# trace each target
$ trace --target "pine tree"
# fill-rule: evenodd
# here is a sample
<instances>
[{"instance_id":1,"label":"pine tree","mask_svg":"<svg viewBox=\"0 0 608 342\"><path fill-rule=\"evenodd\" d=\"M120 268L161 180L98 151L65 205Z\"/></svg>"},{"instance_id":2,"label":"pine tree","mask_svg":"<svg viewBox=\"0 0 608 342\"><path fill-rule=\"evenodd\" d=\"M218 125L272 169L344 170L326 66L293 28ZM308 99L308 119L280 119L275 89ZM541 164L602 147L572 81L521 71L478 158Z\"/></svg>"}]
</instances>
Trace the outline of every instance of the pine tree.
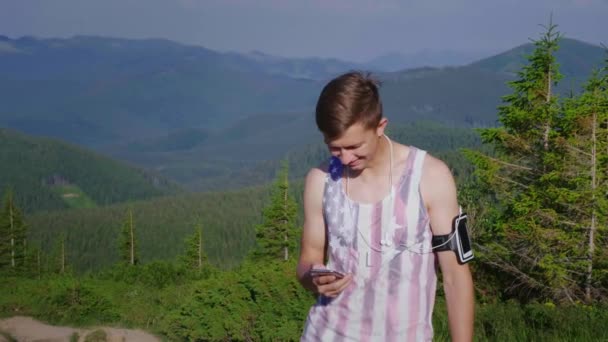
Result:
<instances>
[{"instance_id":1,"label":"pine tree","mask_svg":"<svg viewBox=\"0 0 608 342\"><path fill-rule=\"evenodd\" d=\"M119 241L119 248L121 255L121 261L126 264L131 265L135 265L139 262L137 250L137 242L135 234L135 228L133 218L133 213L131 208L129 208L126 215L122 228L121 235Z\"/></svg>"},{"instance_id":2,"label":"pine tree","mask_svg":"<svg viewBox=\"0 0 608 342\"><path fill-rule=\"evenodd\" d=\"M183 257L183 261L187 268L195 270L199 272L202 271L206 264L208 263L207 256L204 250L202 232L202 224L198 224L195 231L193 235L186 239L186 251Z\"/></svg>"},{"instance_id":3,"label":"pine tree","mask_svg":"<svg viewBox=\"0 0 608 342\"><path fill-rule=\"evenodd\" d=\"M608 173L608 70L604 67L593 74L586 84L584 92L579 96L566 102L561 143L567 151L564 166L559 174L562 182L559 201L565 205L562 220L569 222L573 230L585 237L585 243L573 254L578 258L571 276L584 285L584 300L589 303L601 296L602 285L598 278L598 272L594 272L596 265L605 260L608 255L602 248L598 249L598 242L605 247L608 212Z\"/></svg>"},{"instance_id":4,"label":"pine tree","mask_svg":"<svg viewBox=\"0 0 608 342\"><path fill-rule=\"evenodd\" d=\"M65 274L70 271L68 260L67 243L67 237L65 232L61 233L55 243L50 260L49 258L50 265L47 269L51 272L61 274Z\"/></svg>"},{"instance_id":5,"label":"pine tree","mask_svg":"<svg viewBox=\"0 0 608 342\"><path fill-rule=\"evenodd\" d=\"M288 165L285 160L282 165L272 190L270 204L264 209L263 216L263 223L256 226L256 239L257 247L254 253L254 257L259 258L265 258L288 261L291 252L295 250L297 235L296 219L297 209L296 203L289 192Z\"/></svg>"},{"instance_id":6,"label":"pine tree","mask_svg":"<svg viewBox=\"0 0 608 342\"><path fill-rule=\"evenodd\" d=\"M547 297L557 300L573 300L573 291L578 285L571 275L575 261L570 256L581 241L579 232L573 231L566 221L562 220L565 208L560 199L561 179L558 172L563 166L566 153L558 141L562 130L558 126L563 115L554 88L561 76L554 56L561 36L551 21L541 39L534 41L535 51L528 57L529 63L518 74L518 79L509 83L514 93L503 97L504 105L498 108L501 127L481 130L482 141L494 148L493 154L467 150L466 154L476 167L475 173L481 190L491 194L495 206L486 214L494 219L494 224L480 229L478 236L483 245L480 252L488 264L496 267L511 278L512 285L509 290L524 288L528 290L524 296L536 296Z\"/></svg>"},{"instance_id":7,"label":"pine tree","mask_svg":"<svg viewBox=\"0 0 608 342\"><path fill-rule=\"evenodd\" d=\"M38 279L40 280L41 279L43 270L42 265L42 252L40 248L36 248L33 253L35 260L35 275L36 273Z\"/></svg>"},{"instance_id":8,"label":"pine tree","mask_svg":"<svg viewBox=\"0 0 608 342\"><path fill-rule=\"evenodd\" d=\"M22 272L25 266L26 250L26 239L27 232L23 217L20 210L15 203L13 193L10 189L6 194L2 212L0 214L0 269L9 269L14 272Z\"/></svg>"},{"instance_id":9,"label":"pine tree","mask_svg":"<svg viewBox=\"0 0 608 342\"><path fill-rule=\"evenodd\" d=\"M11 229L10 220L5 209L4 205L2 205L3 210L0 213L0 271L5 271L9 269L11 264L11 247L12 233Z\"/></svg>"}]
</instances>

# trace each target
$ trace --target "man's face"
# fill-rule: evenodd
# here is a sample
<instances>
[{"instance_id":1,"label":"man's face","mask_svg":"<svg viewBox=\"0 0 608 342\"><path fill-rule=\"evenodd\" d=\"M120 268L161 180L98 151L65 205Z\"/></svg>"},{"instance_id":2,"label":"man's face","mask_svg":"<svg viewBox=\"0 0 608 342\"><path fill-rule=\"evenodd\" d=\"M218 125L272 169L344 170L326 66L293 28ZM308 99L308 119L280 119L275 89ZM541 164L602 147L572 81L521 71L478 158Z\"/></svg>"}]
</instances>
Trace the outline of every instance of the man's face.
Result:
<instances>
[{"instance_id":1,"label":"man's face","mask_svg":"<svg viewBox=\"0 0 608 342\"><path fill-rule=\"evenodd\" d=\"M375 129L366 128L362 123L356 123L348 128L343 135L336 139L325 141L332 156L339 158L343 165L347 166L353 170L362 170L366 168L368 164L374 157L378 146L379 140L384 131L384 124L382 123Z\"/></svg>"}]
</instances>

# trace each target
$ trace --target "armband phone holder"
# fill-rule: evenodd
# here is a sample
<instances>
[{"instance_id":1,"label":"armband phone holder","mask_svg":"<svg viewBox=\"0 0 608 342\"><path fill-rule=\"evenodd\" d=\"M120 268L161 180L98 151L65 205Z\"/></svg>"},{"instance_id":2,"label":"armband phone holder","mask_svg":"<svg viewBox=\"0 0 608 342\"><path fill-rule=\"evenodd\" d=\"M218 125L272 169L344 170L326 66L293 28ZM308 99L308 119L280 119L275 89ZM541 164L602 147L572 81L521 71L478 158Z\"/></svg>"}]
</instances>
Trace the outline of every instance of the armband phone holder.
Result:
<instances>
[{"instance_id":1,"label":"armband phone holder","mask_svg":"<svg viewBox=\"0 0 608 342\"><path fill-rule=\"evenodd\" d=\"M442 235L434 235L432 239L432 247L435 252L450 251L456 252L455 253L459 264L466 264L474 258L471 241L468 230L467 223L467 214L462 212L454 218L452 224L452 231L450 234Z\"/></svg>"}]
</instances>

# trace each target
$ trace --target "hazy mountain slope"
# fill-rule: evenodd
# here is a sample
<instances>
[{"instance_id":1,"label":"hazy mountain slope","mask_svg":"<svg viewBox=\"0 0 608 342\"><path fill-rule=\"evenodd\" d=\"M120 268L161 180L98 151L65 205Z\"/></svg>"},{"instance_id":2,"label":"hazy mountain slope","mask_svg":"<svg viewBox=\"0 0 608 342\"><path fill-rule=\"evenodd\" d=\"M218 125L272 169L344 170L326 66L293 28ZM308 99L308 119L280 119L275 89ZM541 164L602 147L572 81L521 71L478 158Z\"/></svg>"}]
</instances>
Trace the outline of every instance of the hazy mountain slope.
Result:
<instances>
[{"instance_id":1,"label":"hazy mountain slope","mask_svg":"<svg viewBox=\"0 0 608 342\"><path fill-rule=\"evenodd\" d=\"M559 43L559 48L555 55L560 67L560 71L564 76L564 83L562 87L576 87L590 76L592 70L601 66L602 61L607 57L606 52L599 46L572 39L564 38ZM534 51L534 46L531 42L514 48L503 53L470 64L471 67L487 70L492 72L507 73L513 74L520 70L527 62L525 57L529 55Z\"/></svg>"}]
</instances>

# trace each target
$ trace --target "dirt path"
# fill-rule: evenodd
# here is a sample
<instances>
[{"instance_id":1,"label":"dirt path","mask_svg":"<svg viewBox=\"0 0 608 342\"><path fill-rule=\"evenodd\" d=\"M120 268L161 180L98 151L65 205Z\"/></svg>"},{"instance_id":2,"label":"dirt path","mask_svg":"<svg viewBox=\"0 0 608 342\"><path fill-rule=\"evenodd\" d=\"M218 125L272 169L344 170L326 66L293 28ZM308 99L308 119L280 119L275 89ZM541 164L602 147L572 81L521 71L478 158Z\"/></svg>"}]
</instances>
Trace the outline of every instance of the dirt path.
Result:
<instances>
[{"instance_id":1,"label":"dirt path","mask_svg":"<svg viewBox=\"0 0 608 342\"><path fill-rule=\"evenodd\" d=\"M52 326L36 320L30 317L18 316L0 320L0 342L11 341L5 337L1 333L7 334L15 340L21 342L64 342L75 341L74 337L78 336L78 341L83 342L85 341L86 336L94 332L99 335L105 335L98 330L102 330L106 336L105 341L112 342L149 342L160 342L161 340L153 335L140 330L136 330L107 327L96 327L84 329L67 327ZM94 341L101 341L97 339Z\"/></svg>"}]
</instances>

